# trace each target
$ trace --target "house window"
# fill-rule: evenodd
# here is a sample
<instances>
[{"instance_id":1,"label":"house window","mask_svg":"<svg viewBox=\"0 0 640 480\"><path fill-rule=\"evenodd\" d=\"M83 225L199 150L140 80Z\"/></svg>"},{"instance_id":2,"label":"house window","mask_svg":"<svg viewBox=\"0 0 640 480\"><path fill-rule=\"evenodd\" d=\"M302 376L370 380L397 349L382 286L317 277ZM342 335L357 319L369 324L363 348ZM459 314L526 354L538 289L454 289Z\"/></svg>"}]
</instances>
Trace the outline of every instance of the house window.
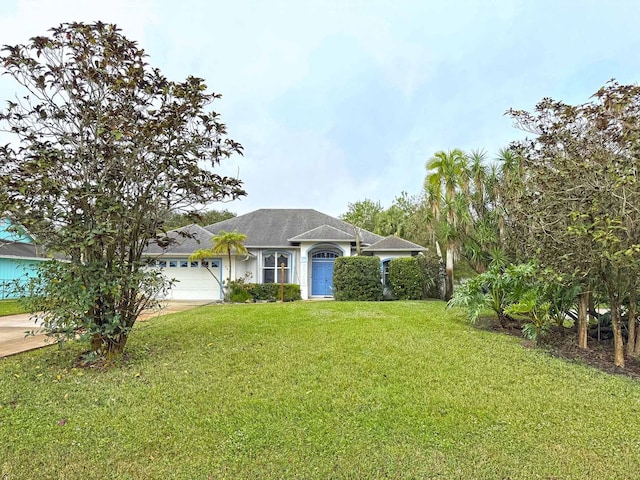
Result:
<instances>
[{"instance_id":1,"label":"house window","mask_svg":"<svg viewBox=\"0 0 640 480\"><path fill-rule=\"evenodd\" d=\"M290 281L290 264L291 254L286 252L277 251L273 252L264 253L263 260L263 283L282 283L280 282L289 283Z\"/></svg>"},{"instance_id":2,"label":"house window","mask_svg":"<svg viewBox=\"0 0 640 480\"><path fill-rule=\"evenodd\" d=\"M178 260L174 259L170 259L169 261L168 259L168 267L173 268L177 268L178 266Z\"/></svg>"},{"instance_id":3,"label":"house window","mask_svg":"<svg viewBox=\"0 0 640 480\"><path fill-rule=\"evenodd\" d=\"M190 263L190 267L193 268L198 268L199 266L199 262L197 261L191 261Z\"/></svg>"},{"instance_id":4,"label":"house window","mask_svg":"<svg viewBox=\"0 0 640 480\"><path fill-rule=\"evenodd\" d=\"M339 254L334 252L328 251L321 251L319 252L313 253L312 258L315 259L335 259L339 257Z\"/></svg>"},{"instance_id":5,"label":"house window","mask_svg":"<svg viewBox=\"0 0 640 480\"><path fill-rule=\"evenodd\" d=\"M180 268L187 268L189 266L189 262L186 260L180 260Z\"/></svg>"},{"instance_id":6,"label":"house window","mask_svg":"<svg viewBox=\"0 0 640 480\"><path fill-rule=\"evenodd\" d=\"M385 260L387 261L382 262L382 275L383 285L385 286L389 286L389 272L390 260Z\"/></svg>"},{"instance_id":7,"label":"house window","mask_svg":"<svg viewBox=\"0 0 640 480\"><path fill-rule=\"evenodd\" d=\"M200 264L201 267L206 268L220 268L220 261L218 260L202 260Z\"/></svg>"}]
</instances>

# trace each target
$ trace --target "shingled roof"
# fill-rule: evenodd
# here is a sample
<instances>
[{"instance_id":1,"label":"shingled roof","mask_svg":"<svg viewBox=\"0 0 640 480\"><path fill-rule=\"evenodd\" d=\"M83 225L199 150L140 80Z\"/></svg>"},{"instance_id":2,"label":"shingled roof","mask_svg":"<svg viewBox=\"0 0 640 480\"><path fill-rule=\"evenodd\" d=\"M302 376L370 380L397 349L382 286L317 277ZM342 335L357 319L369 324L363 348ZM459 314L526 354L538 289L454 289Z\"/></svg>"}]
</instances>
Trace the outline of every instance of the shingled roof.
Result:
<instances>
[{"instance_id":1,"label":"shingled roof","mask_svg":"<svg viewBox=\"0 0 640 480\"><path fill-rule=\"evenodd\" d=\"M250 248L289 247L291 243L306 240L320 241L325 240L355 241L355 229L351 224L312 209L260 209L255 211L205 227L211 234L216 234L222 230L229 231L237 231L248 236L244 246ZM384 238L371 232L360 229L360 236L363 244L368 245L375 243Z\"/></svg>"},{"instance_id":2,"label":"shingled roof","mask_svg":"<svg viewBox=\"0 0 640 480\"><path fill-rule=\"evenodd\" d=\"M344 231L328 225L323 225L321 226L296 236L289 239L290 242L313 241L355 241L355 232L348 233Z\"/></svg>"},{"instance_id":3,"label":"shingled roof","mask_svg":"<svg viewBox=\"0 0 640 480\"><path fill-rule=\"evenodd\" d=\"M426 248L396 236L392 235L382 239L379 241L363 249L362 252L373 251L426 251Z\"/></svg>"}]
</instances>

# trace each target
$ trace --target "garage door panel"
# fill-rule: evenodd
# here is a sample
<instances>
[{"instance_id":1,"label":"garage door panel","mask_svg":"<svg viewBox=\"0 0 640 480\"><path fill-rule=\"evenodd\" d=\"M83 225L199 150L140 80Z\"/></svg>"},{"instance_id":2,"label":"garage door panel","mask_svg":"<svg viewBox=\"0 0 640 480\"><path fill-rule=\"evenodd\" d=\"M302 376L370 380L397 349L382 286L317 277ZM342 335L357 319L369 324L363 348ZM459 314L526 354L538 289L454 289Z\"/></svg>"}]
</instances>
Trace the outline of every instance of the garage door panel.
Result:
<instances>
[{"instance_id":1,"label":"garage door panel","mask_svg":"<svg viewBox=\"0 0 640 480\"><path fill-rule=\"evenodd\" d=\"M182 269L178 268L174 269L169 268L163 272L168 279L176 279L169 293L169 298L173 300L220 300L222 297L219 284L214 278L206 269L186 268Z\"/></svg>"}]
</instances>

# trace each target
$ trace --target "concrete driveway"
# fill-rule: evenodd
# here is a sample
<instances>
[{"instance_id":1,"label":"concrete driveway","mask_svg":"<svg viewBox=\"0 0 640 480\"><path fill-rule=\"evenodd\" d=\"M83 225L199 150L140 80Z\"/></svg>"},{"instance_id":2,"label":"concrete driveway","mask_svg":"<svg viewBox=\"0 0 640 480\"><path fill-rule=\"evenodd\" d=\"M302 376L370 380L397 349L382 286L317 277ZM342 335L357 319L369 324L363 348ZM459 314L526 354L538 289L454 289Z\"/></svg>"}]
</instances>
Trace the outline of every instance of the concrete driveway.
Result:
<instances>
[{"instance_id":1,"label":"concrete driveway","mask_svg":"<svg viewBox=\"0 0 640 480\"><path fill-rule=\"evenodd\" d=\"M31 336L25 336L27 331L40 331L40 326L30 319L28 314L21 314L17 315L0 316L0 358L26 351L54 344L55 340L41 333ZM141 321L148 321L160 315L164 315L188 310L211 303L206 301L186 301L182 302L174 301L167 301L161 311L153 312L143 312L138 319Z\"/></svg>"},{"instance_id":2,"label":"concrete driveway","mask_svg":"<svg viewBox=\"0 0 640 480\"><path fill-rule=\"evenodd\" d=\"M40 331L40 326L30 319L28 314L19 314L0 317L0 357L3 357L24 351L42 347L51 344L53 341L41 333L34 336L25 336L27 331Z\"/></svg>"}]
</instances>

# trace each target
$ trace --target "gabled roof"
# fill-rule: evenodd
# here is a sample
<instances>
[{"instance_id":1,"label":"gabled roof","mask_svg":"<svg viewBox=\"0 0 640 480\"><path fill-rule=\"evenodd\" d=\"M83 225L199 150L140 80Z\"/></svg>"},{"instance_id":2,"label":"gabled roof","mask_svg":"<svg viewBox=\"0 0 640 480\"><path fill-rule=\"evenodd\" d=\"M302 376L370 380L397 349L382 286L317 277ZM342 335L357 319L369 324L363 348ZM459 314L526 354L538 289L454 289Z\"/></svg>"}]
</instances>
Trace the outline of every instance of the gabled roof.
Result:
<instances>
[{"instance_id":1,"label":"gabled roof","mask_svg":"<svg viewBox=\"0 0 640 480\"><path fill-rule=\"evenodd\" d=\"M355 232L349 233L329 225L323 225L288 239L290 242L313 241L355 241Z\"/></svg>"},{"instance_id":2,"label":"gabled roof","mask_svg":"<svg viewBox=\"0 0 640 480\"><path fill-rule=\"evenodd\" d=\"M211 239L214 235L197 224L192 224L167 232L167 241L171 242L166 249L161 247L156 243L150 243L145 251L145 254L165 254L188 255L192 254L195 250L212 248Z\"/></svg>"},{"instance_id":3,"label":"gabled roof","mask_svg":"<svg viewBox=\"0 0 640 480\"><path fill-rule=\"evenodd\" d=\"M364 252L389 251L426 251L426 248L396 236L391 235L361 250Z\"/></svg>"},{"instance_id":4,"label":"gabled roof","mask_svg":"<svg viewBox=\"0 0 640 480\"><path fill-rule=\"evenodd\" d=\"M300 235L308 233L320 227L328 226L351 235L350 239L355 242L355 229L351 224L312 209L261 209L205 227L210 233L216 234L222 230L229 231L237 231L248 236L244 246L249 248L290 247L291 240ZM382 237L366 230L360 230L362 244L368 245L378 242Z\"/></svg>"}]
</instances>

